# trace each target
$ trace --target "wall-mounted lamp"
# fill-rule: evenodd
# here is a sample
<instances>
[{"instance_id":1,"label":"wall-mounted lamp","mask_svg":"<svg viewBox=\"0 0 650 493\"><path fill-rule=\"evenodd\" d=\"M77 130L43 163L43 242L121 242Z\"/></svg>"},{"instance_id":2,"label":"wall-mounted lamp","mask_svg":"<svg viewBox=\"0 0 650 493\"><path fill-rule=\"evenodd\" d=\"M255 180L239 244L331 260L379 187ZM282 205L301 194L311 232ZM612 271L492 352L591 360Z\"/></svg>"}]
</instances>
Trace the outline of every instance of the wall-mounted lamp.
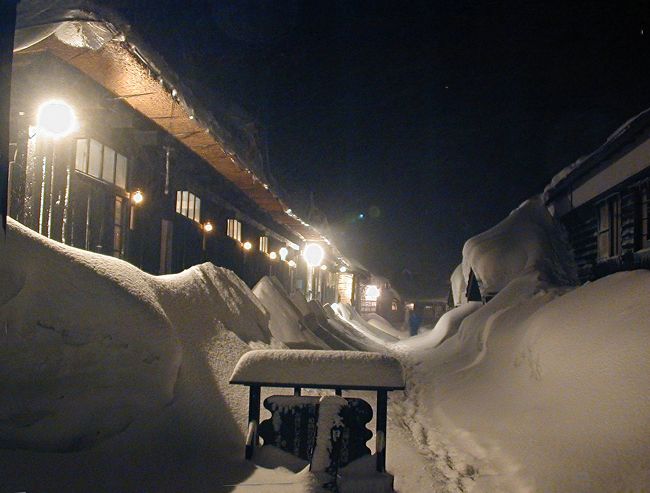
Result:
<instances>
[{"instance_id":1,"label":"wall-mounted lamp","mask_svg":"<svg viewBox=\"0 0 650 493\"><path fill-rule=\"evenodd\" d=\"M73 108L62 100L51 100L41 105L38 110L37 115L37 128L38 130L55 139L67 136L78 128L78 123Z\"/></svg>"},{"instance_id":2,"label":"wall-mounted lamp","mask_svg":"<svg viewBox=\"0 0 650 493\"><path fill-rule=\"evenodd\" d=\"M319 266L322 262L324 257L324 250L319 244L311 243L306 245L303 256L307 262L311 267L315 267Z\"/></svg>"}]
</instances>

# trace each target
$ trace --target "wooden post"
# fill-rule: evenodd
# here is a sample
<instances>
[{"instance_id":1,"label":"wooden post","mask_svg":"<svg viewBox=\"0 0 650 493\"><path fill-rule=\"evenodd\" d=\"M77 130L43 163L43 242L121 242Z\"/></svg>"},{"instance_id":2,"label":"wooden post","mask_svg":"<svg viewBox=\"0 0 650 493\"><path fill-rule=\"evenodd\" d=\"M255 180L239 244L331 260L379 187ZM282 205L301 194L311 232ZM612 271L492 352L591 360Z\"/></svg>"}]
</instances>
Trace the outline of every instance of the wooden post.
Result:
<instances>
[{"instance_id":1,"label":"wooden post","mask_svg":"<svg viewBox=\"0 0 650 493\"><path fill-rule=\"evenodd\" d=\"M9 175L9 169L10 109L11 81L15 25L17 0L3 0L0 4L0 58L2 62L0 66L0 190L0 213L3 231L7 232L6 227L8 207L9 185L8 181Z\"/></svg>"},{"instance_id":2,"label":"wooden post","mask_svg":"<svg viewBox=\"0 0 650 493\"><path fill-rule=\"evenodd\" d=\"M251 385L249 389L249 419L248 430L245 453L245 458L248 460L252 459L256 447L258 443L258 429L260 410L260 402L261 390L259 385Z\"/></svg>"},{"instance_id":3,"label":"wooden post","mask_svg":"<svg viewBox=\"0 0 650 493\"><path fill-rule=\"evenodd\" d=\"M295 387L294 388L294 396L301 396L301 387L297 386Z\"/></svg>"},{"instance_id":4,"label":"wooden post","mask_svg":"<svg viewBox=\"0 0 650 493\"><path fill-rule=\"evenodd\" d=\"M378 472L385 472L386 456L386 443L387 421L387 390L377 390L377 405L376 428L376 468Z\"/></svg>"}]
</instances>

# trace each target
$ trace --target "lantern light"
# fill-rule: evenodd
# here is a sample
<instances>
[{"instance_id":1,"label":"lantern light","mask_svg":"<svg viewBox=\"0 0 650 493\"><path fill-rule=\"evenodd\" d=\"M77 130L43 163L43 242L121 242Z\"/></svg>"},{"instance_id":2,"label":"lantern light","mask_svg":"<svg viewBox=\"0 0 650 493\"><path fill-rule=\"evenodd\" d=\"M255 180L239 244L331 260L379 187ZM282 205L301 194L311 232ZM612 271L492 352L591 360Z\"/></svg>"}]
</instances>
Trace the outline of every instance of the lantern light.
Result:
<instances>
[{"instance_id":1,"label":"lantern light","mask_svg":"<svg viewBox=\"0 0 650 493\"><path fill-rule=\"evenodd\" d=\"M293 268L297 267L296 266L296 262L294 260L290 260L288 263L289 266Z\"/></svg>"},{"instance_id":2,"label":"lantern light","mask_svg":"<svg viewBox=\"0 0 650 493\"><path fill-rule=\"evenodd\" d=\"M288 250L286 247L282 247L279 251L279 254L282 261L285 261L288 254Z\"/></svg>"},{"instance_id":3,"label":"lantern light","mask_svg":"<svg viewBox=\"0 0 650 493\"><path fill-rule=\"evenodd\" d=\"M339 268L339 272L343 273L347 272L347 267L344 265Z\"/></svg>"},{"instance_id":4,"label":"lantern light","mask_svg":"<svg viewBox=\"0 0 650 493\"><path fill-rule=\"evenodd\" d=\"M210 233L213 229L213 225L209 221L204 224L203 228L206 233Z\"/></svg>"},{"instance_id":5,"label":"lantern light","mask_svg":"<svg viewBox=\"0 0 650 493\"><path fill-rule=\"evenodd\" d=\"M276 260L277 258L277 253L273 251L269 254L271 260Z\"/></svg>"},{"instance_id":6,"label":"lantern light","mask_svg":"<svg viewBox=\"0 0 650 493\"><path fill-rule=\"evenodd\" d=\"M72 107L63 101L59 100L51 100L41 105L38 110L37 117L37 129L54 138L61 138L66 136L76 130L78 125L76 117Z\"/></svg>"},{"instance_id":7,"label":"lantern light","mask_svg":"<svg viewBox=\"0 0 650 493\"><path fill-rule=\"evenodd\" d=\"M324 250L319 244L311 243L306 245L303 256L307 262L311 267L315 267L319 266L322 262L324 257Z\"/></svg>"},{"instance_id":8,"label":"lantern light","mask_svg":"<svg viewBox=\"0 0 650 493\"><path fill-rule=\"evenodd\" d=\"M328 267L327 269L327 265L324 264L320 266L321 270L326 271L327 271Z\"/></svg>"},{"instance_id":9,"label":"lantern light","mask_svg":"<svg viewBox=\"0 0 650 493\"><path fill-rule=\"evenodd\" d=\"M139 190L136 190L132 195L132 200L135 205L139 205L140 204L144 201L144 197L143 193Z\"/></svg>"},{"instance_id":10,"label":"lantern light","mask_svg":"<svg viewBox=\"0 0 650 493\"><path fill-rule=\"evenodd\" d=\"M244 243L243 244L243 248L247 251L251 250L252 246L251 242L247 241Z\"/></svg>"},{"instance_id":11,"label":"lantern light","mask_svg":"<svg viewBox=\"0 0 650 493\"><path fill-rule=\"evenodd\" d=\"M380 297L381 291L376 285L367 285L365 291L365 296L366 300L371 301L376 301Z\"/></svg>"}]
</instances>

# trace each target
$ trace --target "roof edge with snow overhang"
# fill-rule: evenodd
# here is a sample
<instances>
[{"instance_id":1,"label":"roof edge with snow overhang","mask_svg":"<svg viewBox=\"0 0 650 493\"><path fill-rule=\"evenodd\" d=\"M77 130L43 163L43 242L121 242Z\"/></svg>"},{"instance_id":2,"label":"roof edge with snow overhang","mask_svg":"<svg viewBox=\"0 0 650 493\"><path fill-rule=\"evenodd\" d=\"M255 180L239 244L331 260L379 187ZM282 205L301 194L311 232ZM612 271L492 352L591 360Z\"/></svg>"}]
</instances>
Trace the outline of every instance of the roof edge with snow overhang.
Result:
<instances>
[{"instance_id":1,"label":"roof edge with snow overhang","mask_svg":"<svg viewBox=\"0 0 650 493\"><path fill-rule=\"evenodd\" d=\"M243 148L235 149L228 132L196 99L192 93L166 65L163 60L134 35L122 19L103 8L99 8L96 14L92 2L57 1L48 16L42 10L30 18L28 7L42 2L28 0L21 3L17 25L23 35L16 38L16 51L27 52L46 51L85 74L159 127L209 164L218 172L237 187L274 221L305 241L330 241L314 227L295 214L276 191L277 186L263 169L258 147L253 139Z\"/></svg>"}]
</instances>

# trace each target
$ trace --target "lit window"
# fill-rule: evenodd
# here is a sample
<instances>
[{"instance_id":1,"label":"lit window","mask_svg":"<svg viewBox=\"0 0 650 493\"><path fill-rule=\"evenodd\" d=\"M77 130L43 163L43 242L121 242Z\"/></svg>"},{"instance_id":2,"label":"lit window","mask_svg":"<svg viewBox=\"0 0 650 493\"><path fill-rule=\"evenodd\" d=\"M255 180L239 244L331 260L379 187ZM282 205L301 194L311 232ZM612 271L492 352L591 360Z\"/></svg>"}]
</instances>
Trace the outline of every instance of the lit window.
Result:
<instances>
[{"instance_id":1,"label":"lit window","mask_svg":"<svg viewBox=\"0 0 650 493\"><path fill-rule=\"evenodd\" d=\"M237 241L241 242L241 224L238 220L234 219L228 219L227 224L227 236Z\"/></svg>"},{"instance_id":2,"label":"lit window","mask_svg":"<svg viewBox=\"0 0 650 493\"><path fill-rule=\"evenodd\" d=\"M92 176L97 178L101 178L102 156L102 144L92 139L91 138L90 145L88 167L87 173Z\"/></svg>"},{"instance_id":3,"label":"lit window","mask_svg":"<svg viewBox=\"0 0 650 493\"><path fill-rule=\"evenodd\" d=\"M176 198L176 204L175 211L180 214L196 222L200 222L201 199L189 191L177 191Z\"/></svg>"},{"instance_id":4,"label":"lit window","mask_svg":"<svg viewBox=\"0 0 650 493\"><path fill-rule=\"evenodd\" d=\"M260 251L264 253L268 253L269 248L268 247L268 237L264 236L261 236L259 240L259 247Z\"/></svg>"},{"instance_id":5,"label":"lit window","mask_svg":"<svg viewBox=\"0 0 650 493\"><path fill-rule=\"evenodd\" d=\"M113 149L93 139L77 139L76 144L75 167L76 170L115 185L122 189L126 189L127 172L127 159Z\"/></svg>"}]
</instances>

